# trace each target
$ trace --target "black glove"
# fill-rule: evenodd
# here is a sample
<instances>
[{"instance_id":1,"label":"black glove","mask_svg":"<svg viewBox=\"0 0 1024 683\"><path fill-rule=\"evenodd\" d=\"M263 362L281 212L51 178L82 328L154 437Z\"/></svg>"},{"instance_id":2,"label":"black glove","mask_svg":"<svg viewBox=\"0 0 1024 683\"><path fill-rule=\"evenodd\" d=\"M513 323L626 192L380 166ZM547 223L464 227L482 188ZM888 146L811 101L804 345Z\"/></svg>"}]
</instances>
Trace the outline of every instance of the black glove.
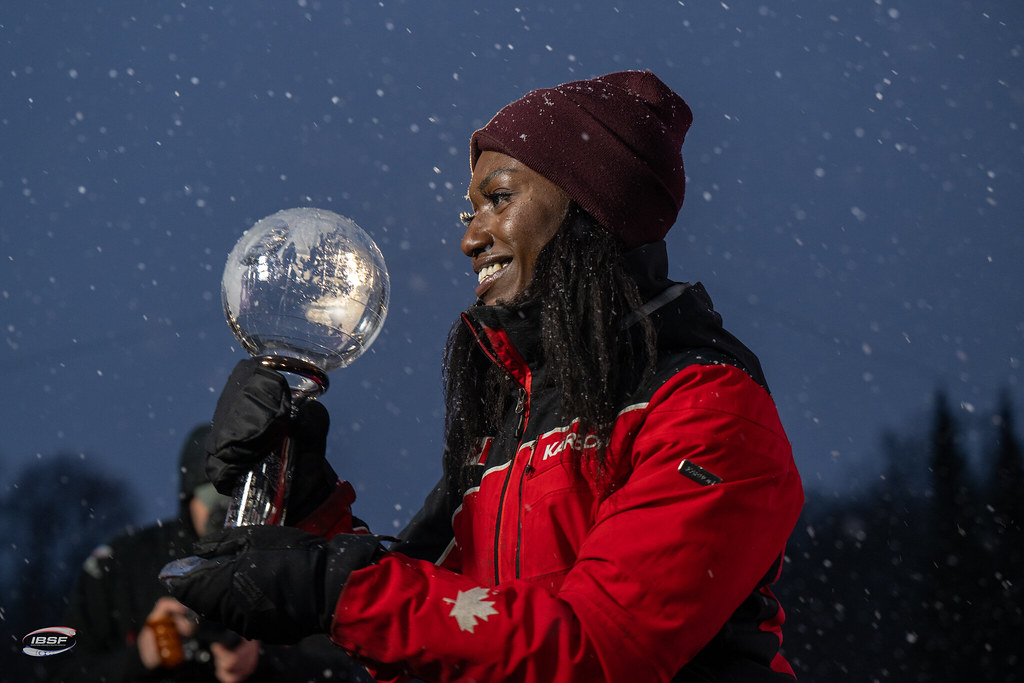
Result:
<instances>
[{"instance_id":1,"label":"black glove","mask_svg":"<svg viewBox=\"0 0 1024 683\"><path fill-rule=\"evenodd\" d=\"M174 597L203 616L218 622L247 638L273 643L293 643L308 635L329 632L336 603L351 572L370 565L384 552L378 536L363 534L339 534L329 541L296 528L279 526L251 526L219 530L195 544L196 556L171 562L162 569L159 577Z\"/></svg>"},{"instance_id":2,"label":"black glove","mask_svg":"<svg viewBox=\"0 0 1024 683\"><path fill-rule=\"evenodd\" d=\"M232 372L219 399L213 416L212 429L206 440L207 461L206 470L209 479L222 494L231 495L239 482L267 456L277 452L286 436L290 437L292 452L292 476L287 505L287 522L299 522L318 507L333 492L338 476L325 458L327 432L330 420L326 407L314 400L302 402L295 417L291 416L291 392L283 375L260 364L255 358L239 361Z\"/></svg>"}]
</instances>

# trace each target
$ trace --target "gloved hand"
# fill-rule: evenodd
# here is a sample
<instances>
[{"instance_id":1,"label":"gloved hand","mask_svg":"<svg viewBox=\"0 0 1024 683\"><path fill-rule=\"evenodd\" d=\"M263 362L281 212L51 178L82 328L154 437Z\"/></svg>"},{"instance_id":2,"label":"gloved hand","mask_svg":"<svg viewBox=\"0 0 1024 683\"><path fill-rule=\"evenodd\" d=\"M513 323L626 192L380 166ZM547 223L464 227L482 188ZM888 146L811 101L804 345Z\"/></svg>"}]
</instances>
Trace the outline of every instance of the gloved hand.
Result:
<instances>
[{"instance_id":1,"label":"gloved hand","mask_svg":"<svg viewBox=\"0 0 1024 683\"><path fill-rule=\"evenodd\" d=\"M286 522L297 523L318 507L333 492L338 476L325 458L327 432L330 420L326 408L316 400L303 401L295 417L291 417L291 392L283 375L261 365L255 358L246 358L237 364L228 379L215 409L211 431L205 443L207 454L206 473L220 493L230 496L239 482L267 456L277 451L286 435L291 439L293 460L292 478L287 502L288 510Z\"/></svg>"},{"instance_id":2,"label":"gloved hand","mask_svg":"<svg viewBox=\"0 0 1024 683\"><path fill-rule=\"evenodd\" d=\"M351 572L369 566L383 553L379 537L367 534L339 534L329 541L296 528L277 526L250 526L218 530L195 544L196 556L174 561L163 567L159 577L174 597L204 617L217 621L245 637L273 643L293 643L308 635L329 632L337 600Z\"/></svg>"}]
</instances>

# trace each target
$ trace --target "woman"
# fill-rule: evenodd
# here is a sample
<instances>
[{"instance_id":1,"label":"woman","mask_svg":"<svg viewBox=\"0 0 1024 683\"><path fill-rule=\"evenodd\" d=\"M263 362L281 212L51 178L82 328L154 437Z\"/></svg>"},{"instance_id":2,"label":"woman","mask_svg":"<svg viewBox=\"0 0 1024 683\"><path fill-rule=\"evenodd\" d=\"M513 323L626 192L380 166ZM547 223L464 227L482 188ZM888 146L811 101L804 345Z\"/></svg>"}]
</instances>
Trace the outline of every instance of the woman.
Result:
<instances>
[{"instance_id":1,"label":"woman","mask_svg":"<svg viewBox=\"0 0 1024 683\"><path fill-rule=\"evenodd\" d=\"M338 479L322 455L328 416L320 404L308 403L291 430L301 452L290 504L299 528L263 527L229 530L196 548L203 561L169 585L176 598L250 637L273 641L324 631L382 680L595 681L791 681L793 671L780 655L782 612L768 587L779 574L784 546L802 506L802 491L789 446L755 355L723 329L703 286L668 281L664 238L682 204L686 184L680 149L692 117L686 103L650 72L622 72L529 93L503 109L471 138L470 212L461 246L478 276L477 301L453 327L446 353L446 446L444 475L412 522L386 551L371 534L353 533L352 488ZM288 425L289 399L283 377L244 360L229 379L214 416L207 471L220 490L228 490Z\"/></svg>"}]
</instances>

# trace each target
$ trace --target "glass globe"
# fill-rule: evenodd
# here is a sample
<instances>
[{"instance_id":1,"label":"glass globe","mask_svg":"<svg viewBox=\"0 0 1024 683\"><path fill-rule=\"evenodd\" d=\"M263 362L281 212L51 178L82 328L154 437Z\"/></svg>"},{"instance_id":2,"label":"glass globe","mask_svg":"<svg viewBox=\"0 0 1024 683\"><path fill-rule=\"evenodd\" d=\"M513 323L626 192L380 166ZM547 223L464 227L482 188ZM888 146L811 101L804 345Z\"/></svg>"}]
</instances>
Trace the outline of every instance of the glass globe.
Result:
<instances>
[{"instance_id":1,"label":"glass globe","mask_svg":"<svg viewBox=\"0 0 1024 683\"><path fill-rule=\"evenodd\" d=\"M244 348L253 356L269 357L279 362L277 369L289 369L296 360L300 366L310 366L324 373L344 367L363 354L377 337L386 317L390 292L389 278L382 254L372 239L352 220L327 210L312 208L294 208L280 211L259 221L240 238L228 257L222 280L222 299L228 324Z\"/></svg>"}]
</instances>

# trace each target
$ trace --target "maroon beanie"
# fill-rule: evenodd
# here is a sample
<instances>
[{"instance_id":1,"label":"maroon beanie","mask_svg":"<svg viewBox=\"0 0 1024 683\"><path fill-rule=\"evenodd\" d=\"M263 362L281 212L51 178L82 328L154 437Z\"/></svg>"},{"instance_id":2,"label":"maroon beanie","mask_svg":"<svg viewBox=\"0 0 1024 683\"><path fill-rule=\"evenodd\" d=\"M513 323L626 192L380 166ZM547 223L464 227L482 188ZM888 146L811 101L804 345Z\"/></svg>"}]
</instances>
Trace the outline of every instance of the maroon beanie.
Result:
<instances>
[{"instance_id":1,"label":"maroon beanie","mask_svg":"<svg viewBox=\"0 0 1024 683\"><path fill-rule=\"evenodd\" d=\"M680 150L693 115L685 102L650 71L624 71L531 92L501 109L486 126L476 131L471 138L471 168L483 151L494 151L511 156L556 184L630 248L662 239L674 223L684 200L685 174Z\"/></svg>"}]
</instances>

